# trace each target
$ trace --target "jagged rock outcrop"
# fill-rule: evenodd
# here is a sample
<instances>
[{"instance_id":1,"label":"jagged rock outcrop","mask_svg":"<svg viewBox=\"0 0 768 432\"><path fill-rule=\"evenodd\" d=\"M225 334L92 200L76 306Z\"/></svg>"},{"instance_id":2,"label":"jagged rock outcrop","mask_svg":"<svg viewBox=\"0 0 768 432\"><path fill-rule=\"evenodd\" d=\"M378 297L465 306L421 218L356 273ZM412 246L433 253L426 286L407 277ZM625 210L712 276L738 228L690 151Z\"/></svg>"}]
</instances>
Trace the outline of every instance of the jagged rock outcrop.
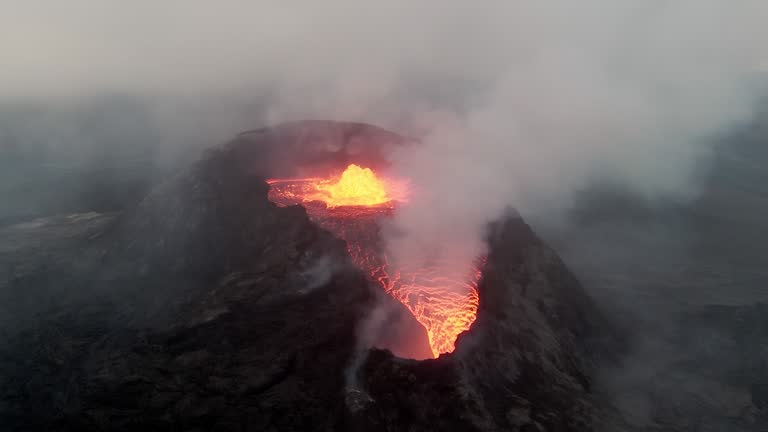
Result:
<instances>
[{"instance_id":1,"label":"jagged rock outcrop","mask_svg":"<svg viewBox=\"0 0 768 432\"><path fill-rule=\"evenodd\" d=\"M590 430L599 422L601 409L591 390L592 362L614 347L611 328L555 253L543 243L515 213L488 229L490 252L481 284L479 314L470 331L460 336L455 353L426 361L404 360L383 349L371 349L367 326L374 308L392 323L380 340L424 338L423 328L398 303L383 295L349 260L344 243L310 221L303 207L278 207L267 200L266 176L301 174L326 164L381 160L381 152L406 140L368 125L308 121L249 132L209 152L194 166L158 187L141 203L79 240L76 247L61 251L80 263L75 273L65 264L36 270L48 291L63 272L71 273L57 292L63 298L75 292L99 293L46 307L36 325L15 331L0 350L0 425L5 430L421 430Z\"/></svg>"},{"instance_id":2,"label":"jagged rock outcrop","mask_svg":"<svg viewBox=\"0 0 768 432\"><path fill-rule=\"evenodd\" d=\"M469 331L460 336L455 353L429 361L419 362L397 359L382 351L373 352L361 376L373 400L367 413L361 417L371 425L387 430L400 430L408 427L423 430L588 430L596 426L596 412L600 409L589 391L594 357L610 357L605 351L614 340L610 336L613 330L554 252L540 241L518 215L512 215L491 227L488 237L490 252L479 289L480 303L477 319Z\"/></svg>"}]
</instances>

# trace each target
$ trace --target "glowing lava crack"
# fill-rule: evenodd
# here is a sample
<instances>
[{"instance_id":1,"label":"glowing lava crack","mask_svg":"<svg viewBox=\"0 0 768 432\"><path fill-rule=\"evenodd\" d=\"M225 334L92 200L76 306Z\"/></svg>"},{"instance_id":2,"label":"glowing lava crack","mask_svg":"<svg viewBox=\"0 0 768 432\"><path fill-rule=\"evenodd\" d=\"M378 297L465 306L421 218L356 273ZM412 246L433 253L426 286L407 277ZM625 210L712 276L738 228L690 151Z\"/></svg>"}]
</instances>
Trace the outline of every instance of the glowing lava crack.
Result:
<instances>
[{"instance_id":1,"label":"glowing lava crack","mask_svg":"<svg viewBox=\"0 0 768 432\"><path fill-rule=\"evenodd\" d=\"M389 294L406 306L427 331L433 356L454 351L456 336L468 329L475 319L478 305L477 283L480 276L480 263L476 263L471 275L441 273L432 268L391 268L380 243L378 221L382 217L391 217L398 205L407 205L405 189L403 183L378 177L373 170L351 164L339 175L329 178L271 179L267 181L271 186L268 198L279 206L302 204L315 222L346 241L352 260Z\"/></svg>"}]
</instances>

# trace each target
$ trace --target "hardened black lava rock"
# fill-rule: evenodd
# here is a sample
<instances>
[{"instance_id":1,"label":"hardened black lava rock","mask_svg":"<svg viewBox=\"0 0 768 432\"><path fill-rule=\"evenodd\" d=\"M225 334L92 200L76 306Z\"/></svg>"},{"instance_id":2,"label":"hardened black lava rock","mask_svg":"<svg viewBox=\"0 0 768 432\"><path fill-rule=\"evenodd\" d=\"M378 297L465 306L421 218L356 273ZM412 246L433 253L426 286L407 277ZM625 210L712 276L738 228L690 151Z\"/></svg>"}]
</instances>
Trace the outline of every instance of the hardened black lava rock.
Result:
<instances>
[{"instance_id":1,"label":"hardened black lava rock","mask_svg":"<svg viewBox=\"0 0 768 432\"><path fill-rule=\"evenodd\" d=\"M458 430L583 431L596 429L613 415L592 389L595 364L621 349L614 330L559 258L512 212L488 229L489 252L479 290L480 302L476 323L457 340L456 352L421 362L398 357L398 340L428 348L425 330L402 305L386 295L349 261L345 243L311 222L302 206L278 207L267 199L266 177L307 175L354 162L368 165L385 164L384 154L409 141L376 127L360 124L313 121L287 124L248 132L206 153L195 165L155 188L141 203L118 214L47 219L0 229L0 252L6 271L2 279L4 319L0 353L0 429L11 431L149 431ZM755 402L766 400L758 387Z\"/></svg>"}]
</instances>

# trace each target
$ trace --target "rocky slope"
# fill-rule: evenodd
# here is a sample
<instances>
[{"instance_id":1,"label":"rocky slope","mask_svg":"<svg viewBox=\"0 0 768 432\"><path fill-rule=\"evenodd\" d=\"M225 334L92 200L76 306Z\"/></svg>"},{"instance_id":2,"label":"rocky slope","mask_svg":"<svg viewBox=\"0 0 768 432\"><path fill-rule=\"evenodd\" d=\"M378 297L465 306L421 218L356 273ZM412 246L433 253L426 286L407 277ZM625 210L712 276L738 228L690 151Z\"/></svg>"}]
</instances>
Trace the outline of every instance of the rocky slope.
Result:
<instances>
[{"instance_id":1,"label":"rocky slope","mask_svg":"<svg viewBox=\"0 0 768 432\"><path fill-rule=\"evenodd\" d=\"M8 327L0 348L0 426L5 430L513 430L583 431L597 428L612 415L592 391L594 363L621 349L611 327L558 257L514 212L488 229L490 251L480 288L480 305L476 322L458 341L455 353L420 362L396 357L398 345L386 341L420 340L425 333L403 306L386 296L350 263L344 243L310 222L303 207L280 208L268 201L265 177L309 174L327 164L378 163L389 146L404 145L405 139L371 126L328 122L302 122L249 132L207 153L197 164L153 190L140 204L115 218L94 216L66 226L73 235L64 246L43 248L49 256L27 260L38 264L15 267L3 281L9 302L24 296L31 300L48 299L34 307L34 318ZM14 249L13 256L31 256L33 240ZM39 238L37 229L23 233L20 238ZM9 313L14 316L30 315L32 308ZM44 222L39 229L63 229ZM60 237L47 240L62 246Z\"/></svg>"}]
</instances>

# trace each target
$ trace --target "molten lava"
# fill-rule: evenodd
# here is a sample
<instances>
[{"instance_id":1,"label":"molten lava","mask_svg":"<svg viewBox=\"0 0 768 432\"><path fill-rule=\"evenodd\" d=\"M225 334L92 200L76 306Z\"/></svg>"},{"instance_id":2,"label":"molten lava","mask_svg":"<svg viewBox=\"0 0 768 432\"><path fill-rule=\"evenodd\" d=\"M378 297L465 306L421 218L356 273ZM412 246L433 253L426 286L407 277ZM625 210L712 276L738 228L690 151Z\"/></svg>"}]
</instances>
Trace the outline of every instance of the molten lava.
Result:
<instances>
[{"instance_id":1,"label":"molten lava","mask_svg":"<svg viewBox=\"0 0 768 432\"><path fill-rule=\"evenodd\" d=\"M391 200L386 191L384 183L378 179L372 170L368 168L362 168L354 164L352 164L343 172L340 179L334 183L322 183L318 184L319 191L326 194L326 199L323 200L328 207L351 206L366 206L377 205L389 202Z\"/></svg>"},{"instance_id":2,"label":"molten lava","mask_svg":"<svg viewBox=\"0 0 768 432\"><path fill-rule=\"evenodd\" d=\"M435 357L454 350L457 336L468 329L475 319L478 305L477 283L480 276L480 265L475 265L470 273L455 271L446 273L445 266L394 269L389 266L379 238L378 219L382 217L391 217L397 206L405 203L405 189L401 182L379 178L371 169L351 164L340 175L330 179L315 178L301 179L271 179L267 181L271 186L269 199L280 206L302 204L315 222L346 241L352 260L389 294L406 306L427 331L432 352Z\"/></svg>"},{"instance_id":3,"label":"molten lava","mask_svg":"<svg viewBox=\"0 0 768 432\"><path fill-rule=\"evenodd\" d=\"M270 199L280 205L289 205L297 203L322 202L327 208L348 207L356 207L391 206L395 200L404 200L404 186L398 182L381 179L369 168L363 168L355 164L350 164L341 174L338 178L332 179L311 178L297 179L271 179L266 182L272 186L270 193Z\"/></svg>"}]
</instances>

